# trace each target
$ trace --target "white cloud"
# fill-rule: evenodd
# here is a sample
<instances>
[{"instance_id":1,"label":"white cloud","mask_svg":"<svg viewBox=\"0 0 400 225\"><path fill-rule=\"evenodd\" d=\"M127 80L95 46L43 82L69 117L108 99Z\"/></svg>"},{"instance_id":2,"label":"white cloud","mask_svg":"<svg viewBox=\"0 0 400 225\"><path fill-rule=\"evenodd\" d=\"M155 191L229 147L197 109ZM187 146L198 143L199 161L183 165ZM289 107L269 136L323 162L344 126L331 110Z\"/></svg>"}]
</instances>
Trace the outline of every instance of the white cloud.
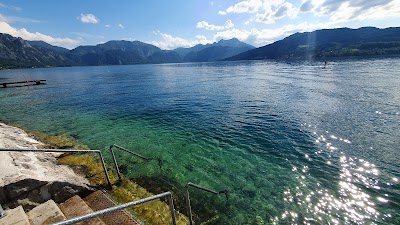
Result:
<instances>
[{"instance_id":1,"label":"white cloud","mask_svg":"<svg viewBox=\"0 0 400 225\"><path fill-rule=\"evenodd\" d=\"M228 14L224 11L219 11L218 14L221 15L226 15Z\"/></svg>"},{"instance_id":2,"label":"white cloud","mask_svg":"<svg viewBox=\"0 0 400 225\"><path fill-rule=\"evenodd\" d=\"M238 3L234 5L229 7L224 11L219 11L218 14L221 15L225 15L229 13L248 13L252 14L253 13L270 12L271 10L271 6L276 7L284 3L285 0L246 0Z\"/></svg>"},{"instance_id":3,"label":"white cloud","mask_svg":"<svg viewBox=\"0 0 400 225\"><path fill-rule=\"evenodd\" d=\"M95 15L91 14L83 14L81 13L80 17L78 17L79 20L84 23L89 23L96 24L100 21Z\"/></svg>"},{"instance_id":4,"label":"white cloud","mask_svg":"<svg viewBox=\"0 0 400 225\"><path fill-rule=\"evenodd\" d=\"M287 0L245 0L231 6L224 11L219 11L218 15L226 15L230 13L248 13L251 17L245 22L246 26L253 22L272 24L279 20L286 18L294 19L300 17L299 13L311 13L317 17L323 17L331 22L342 23L353 21L364 21L370 19L375 20L400 17L400 1L396 0L302 0L301 4L298 8Z\"/></svg>"},{"instance_id":5,"label":"white cloud","mask_svg":"<svg viewBox=\"0 0 400 225\"><path fill-rule=\"evenodd\" d=\"M26 40L41 40L53 45L60 46L67 48L71 48L76 47L79 43L79 41L73 39L67 38L56 38L37 32L33 33L28 31L24 28L18 29L10 26L8 23L4 22L0 22L0 29L2 33L6 33L11 35L15 37L20 37Z\"/></svg>"},{"instance_id":6,"label":"white cloud","mask_svg":"<svg viewBox=\"0 0 400 225\"><path fill-rule=\"evenodd\" d=\"M280 6L280 5L285 3L285 0L263 0L263 2L262 9L267 10L272 7L276 7Z\"/></svg>"},{"instance_id":7,"label":"white cloud","mask_svg":"<svg viewBox=\"0 0 400 225\"><path fill-rule=\"evenodd\" d=\"M302 3L299 9L302 12L310 12L319 17L328 17L330 21L338 23L343 22L348 22L354 20L361 21L369 19L378 20L378 19L399 18L400 16L400 1L390 0L356 0L358 1L346 0L337 1L327 0L322 1L314 0L307 0Z\"/></svg>"},{"instance_id":8,"label":"white cloud","mask_svg":"<svg viewBox=\"0 0 400 225\"><path fill-rule=\"evenodd\" d=\"M225 28L229 29L230 28L234 27L234 23L230 20L227 20L225 23Z\"/></svg>"},{"instance_id":9,"label":"white cloud","mask_svg":"<svg viewBox=\"0 0 400 225\"><path fill-rule=\"evenodd\" d=\"M106 28L110 28L112 26L107 24L105 26Z\"/></svg>"},{"instance_id":10,"label":"white cloud","mask_svg":"<svg viewBox=\"0 0 400 225\"><path fill-rule=\"evenodd\" d=\"M118 28L119 27L123 29L125 28L122 24L118 24Z\"/></svg>"},{"instance_id":11,"label":"white cloud","mask_svg":"<svg viewBox=\"0 0 400 225\"><path fill-rule=\"evenodd\" d=\"M246 23L247 24L254 21L262 23L269 24L275 23L276 20L282 19L286 17L292 18L296 18L299 10L292 4L283 0L245 0L247 1L242 1L234 5L229 7L224 11L219 11L218 14L221 15L225 15L229 13L242 13L255 14L253 18L249 19Z\"/></svg>"},{"instance_id":12,"label":"white cloud","mask_svg":"<svg viewBox=\"0 0 400 225\"><path fill-rule=\"evenodd\" d=\"M195 36L198 43L201 44L207 44L211 43L210 39L209 41L205 36L199 35L197 35Z\"/></svg>"},{"instance_id":13,"label":"white cloud","mask_svg":"<svg viewBox=\"0 0 400 225\"><path fill-rule=\"evenodd\" d=\"M150 43L163 49L171 50L180 47L192 47L198 44L208 44L222 39L226 40L236 38L242 41L253 45L257 47L263 46L284 38L297 32L310 32L315 30L329 27L332 28L337 28L338 26L331 22L327 23L312 23L302 22L304 23L286 25L275 29L239 29L235 28L224 30L219 31L215 34L213 36L211 40L205 37L200 35L196 36L196 40L188 40L159 32L159 31L153 33L161 36L163 40L158 42L154 41Z\"/></svg>"},{"instance_id":14,"label":"white cloud","mask_svg":"<svg viewBox=\"0 0 400 225\"><path fill-rule=\"evenodd\" d=\"M274 23L278 20L286 18L298 18L300 12L305 13L309 12L318 17L326 17L331 21L339 23L353 21L353 20L362 21L367 19L378 20L376 19L399 18L400 16L400 0L302 0L300 6L296 7L287 0L243 0L230 6L225 10L217 12L220 15L226 15L232 13L248 13L251 17L245 22L246 26L252 22L258 22L268 24Z\"/></svg>"},{"instance_id":15,"label":"white cloud","mask_svg":"<svg viewBox=\"0 0 400 225\"><path fill-rule=\"evenodd\" d=\"M361 21L369 19L374 19L374 20L395 18L399 19L400 17L400 1L393 1L389 3L389 4L381 6L372 7L364 11L356 17L356 19Z\"/></svg>"},{"instance_id":16,"label":"white cloud","mask_svg":"<svg viewBox=\"0 0 400 225\"><path fill-rule=\"evenodd\" d=\"M152 33L154 33L161 36L163 40L161 41L153 41L150 43L162 49L169 50L175 49L180 47L189 48L187 47L192 47L198 44L206 44L214 42L210 40L209 40L204 36L198 35L196 36L196 40L189 40L178 37L174 37L171 35L162 33L159 31L155 32Z\"/></svg>"},{"instance_id":17,"label":"white cloud","mask_svg":"<svg viewBox=\"0 0 400 225\"><path fill-rule=\"evenodd\" d=\"M16 11L22 11L22 8L15 6L11 5L7 5L0 3L0 8L10 9Z\"/></svg>"},{"instance_id":18,"label":"white cloud","mask_svg":"<svg viewBox=\"0 0 400 225\"><path fill-rule=\"evenodd\" d=\"M227 40L228 39L237 38L240 40L247 40L250 35L251 35L251 31L237 29L235 28L229 30L218 32L214 35L214 39L217 40L223 39Z\"/></svg>"},{"instance_id":19,"label":"white cloud","mask_svg":"<svg viewBox=\"0 0 400 225\"><path fill-rule=\"evenodd\" d=\"M338 9L334 12L332 14L330 18L330 21L343 22L347 21L351 19L352 19L353 15L356 13L357 9L353 7L349 7L349 3L347 2L343 3L345 4L340 5Z\"/></svg>"},{"instance_id":20,"label":"white cloud","mask_svg":"<svg viewBox=\"0 0 400 225\"><path fill-rule=\"evenodd\" d=\"M298 9L291 4L292 3L285 2L281 4L273 7L275 8L273 10L271 6L272 5L264 5L265 12L256 14L255 21L267 24L272 24L276 22L276 20L282 19L286 17L291 18L296 18L298 14Z\"/></svg>"},{"instance_id":21,"label":"white cloud","mask_svg":"<svg viewBox=\"0 0 400 225\"><path fill-rule=\"evenodd\" d=\"M308 32L320 29L333 28L337 28L345 26L352 27L352 23L357 22L366 22L393 21L400 18L400 1L388 0L378 0L374 1L366 0L359 0L355 1L351 0L305 0L298 8L290 3L283 0L269 1L264 0L263 4L255 15L244 23L250 27L252 22L273 23L280 19L287 18L301 18L303 13L313 13L317 21L327 21L323 23L321 22L316 23L304 22L297 24L288 24L275 29L230 29L218 31L213 38L214 40L225 39L230 39L235 37L244 42L258 46L262 46L268 44L286 37L297 32ZM324 19L317 17L325 17Z\"/></svg>"},{"instance_id":22,"label":"white cloud","mask_svg":"<svg viewBox=\"0 0 400 225\"><path fill-rule=\"evenodd\" d=\"M221 30L225 28L224 26L220 26L209 24L209 23L205 21L201 21L197 23L196 28L203 28L207 30Z\"/></svg>"},{"instance_id":23,"label":"white cloud","mask_svg":"<svg viewBox=\"0 0 400 225\"><path fill-rule=\"evenodd\" d=\"M208 30L222 30L232 28L234 25L232 21L231 20L227 20L224 26L220 26L209 24L208 22L204 21L198 22L196 26L196 28L202 28Z\"/></svg>"},{"instance_id":24,"label":"white cloud","mask_svg":"<svg viewBox=\"0 0 400 225\"><path fill-rule=\"evenodd\" d=\"M262 5L264 3L260 0L245 0L247 1L242 1L232 6L228 7L225 11L225 13L253 13L257 12Z\"/></svg>"},{"instance_id":25,"label":"white cloud","mask_svg":"<svg viewBox=\"0 0 400 225\"><path fill-rule=\"evenodd\" d=\"M311 11L314 7L314 4L312 0L305 0L307 1L303 1L299 9L302 12L307 12Z\"/></svg>"},{"instance_id":26,"label":"white cloud","mask_svg":"<svg viewBox=\"0 0 400 225\"><path fill-rule=\"evenodd\" d=\"M296 17L298 13L298 9L294 7L291 3L286 2L282 4L278 6L278 7L274 13L274 17L277 19L280 19L285 17L294 18Z\"/></svg>"},{"instance_id":27,"label":"white cloud","mask_svg":"<svg viewBox=\"0 0 400 225\"><path fill-rule=\"evenodd\" d=\"M319 23L311 24L304 22L299 24L293 25L288 25L275 29L256 29L254 28L250 30L242 29L236 29L236 28L228 30L222 31L216 33L213 38L214 40L238 38L240 40L258 47L259 46L263 46L271 43L281 39L297 32L308 32L323 28L326 28L326 26L330 26L334 27L334 24Z\"/></svg>"}]
</instances>

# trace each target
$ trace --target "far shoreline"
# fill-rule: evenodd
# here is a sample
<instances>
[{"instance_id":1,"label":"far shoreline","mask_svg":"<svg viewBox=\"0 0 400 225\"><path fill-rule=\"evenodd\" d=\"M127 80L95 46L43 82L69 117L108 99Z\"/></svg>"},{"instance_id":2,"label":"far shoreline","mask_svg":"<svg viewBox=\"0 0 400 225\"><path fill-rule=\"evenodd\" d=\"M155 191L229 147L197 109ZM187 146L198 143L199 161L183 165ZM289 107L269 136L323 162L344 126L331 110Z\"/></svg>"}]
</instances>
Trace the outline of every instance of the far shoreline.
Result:
<instances>
[{"instance_id":1,"label":"far shoreline","mask_svg":"<svg viewBox=\"0 0 400 225\"><path fill-rule=\"evenodd\" d=\"M98 67L121 66L126 66L149 65L171 65L194 64L204 64L221 63L228 62L226 63L243 62L260 62L264 61L283 62L306 62L310 63L315 62L333 61L333 62L337 61L354 60L371 60L394 59L400 59L400 54L395 54L393 55L376 55L354 56L349 56L329 57L308 59L304 58L279 58L271 59L267 58L263 59L236 60L227 60L196 62L186 62L164 63L148 63L126 64L115 64L93 65L82 65L60 66L47 66L43 67L29 66L13 67L15 66L4 67L0 66L0 71L17 70L41 69L60 68L77 68Z\"/></svg>"}]
</instances>

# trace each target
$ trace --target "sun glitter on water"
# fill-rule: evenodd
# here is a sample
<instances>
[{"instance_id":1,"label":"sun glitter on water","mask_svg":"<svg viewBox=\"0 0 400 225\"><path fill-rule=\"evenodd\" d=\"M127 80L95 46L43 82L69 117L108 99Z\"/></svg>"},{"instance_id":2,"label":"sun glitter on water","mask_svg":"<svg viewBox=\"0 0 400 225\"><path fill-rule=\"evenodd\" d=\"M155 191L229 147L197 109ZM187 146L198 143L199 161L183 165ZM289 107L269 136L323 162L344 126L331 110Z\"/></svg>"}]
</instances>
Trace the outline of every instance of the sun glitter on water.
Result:
<instances>
[{"instance_id":1,"label":"sun glitter on water","mask_svg":"<svg viewBox=\"0 0 400 225\"><path fill-rule=\"evenodd\" d=\"M313 187L308 184L306 177L310 175L308 166L304 166L301 170L294 166L291 171L300 173L297 178L300 184L293 189L288 188L285 192L283 200L289 204L297 204L299 209L305 207L307 212L292 210L284 210L280 217L275 217L273 221L274 224L284 221L295 223L303 221L304 224L325 223L340 224L341 221L347 223L364 224L368 221L381 222L392 217L391 213L383 213L379 211L379 207L390 202L388 194L381 194L378 190L382 189L383 185L392 185L399 180L396 178L392 178L393 183L384 183L380 181L380 172L376 165L364 159L348 156L333 144L339 142L347 144L352 144L349 140L332 135L329 135L329 130L319 135L317 131L311 132L315 138L315 142L319 147L314 155L304 154L304 158L308 161L324 159L326 164L338 167L340 172L337 180L333 180L329 181L332 186L337 186L336 190L324 188L318 181ZM304 127L316 129L317 128L307 124L303 124Z\"/></svg>"}]
</instances>

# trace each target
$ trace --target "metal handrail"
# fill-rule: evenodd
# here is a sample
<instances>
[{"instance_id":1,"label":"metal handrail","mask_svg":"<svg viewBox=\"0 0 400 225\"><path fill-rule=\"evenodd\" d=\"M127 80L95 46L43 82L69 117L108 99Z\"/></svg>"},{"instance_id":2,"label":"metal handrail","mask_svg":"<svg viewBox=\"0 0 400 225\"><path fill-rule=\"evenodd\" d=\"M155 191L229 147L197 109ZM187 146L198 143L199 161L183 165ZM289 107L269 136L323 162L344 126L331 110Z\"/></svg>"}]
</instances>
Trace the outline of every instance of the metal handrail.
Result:
<instances>
[{"instance_id":1,"label":"metal handrail","mask_svg":"<svg viewBox=\"0 0 400 225\"><path fill-rule=\"evenodd\" d=\"M187 212L189 217L190 225L194 225L193 218L190 202L189 188L190 186L213 194L225 194L226 200L229 201L228 190L226 189L222 191L217 191L207 188L201 186L190 182L189 181L185 187L186 191L186 202Z\"/></svg>"},{"instance_id":2,"label":"metal handrail","mask_svg":"<svg viewBox=\"0 0 400 225\"><path fill-rule=\"evenodd\" d=\"M88 214L70 219L56 223L52 224L55 225L67 225L76 223L103 215L111 213L120 210L130 207L134 206L154 200L159 198L166 197L168 198L169 205L171 213L172 221L172 225L176 225L176 221L174 205L172 195L170 192L166 192L146 198L119 205L101 210Z\"/></svg>"},{"instance_id":3,"label":"metal handrail","mask_svg":"<svg viewBox=\"0 0 400 225\"><path fill-rule=\"evenodd\" d=\"M137 157L147 161L153 160L157 160L160 168L161 168L161 159L159 158L152 158L143 156L132 151L122 147L115 144L112 144L109 148L110 151L113 159L115 168L117 172L119 180L121 180L121 173L118 166L116 158L114 153L113 148L114 147L121 150L131 154Z\"/></svg>"},{"instance_id":4,"label":"metal handrail","mask_svg":"<svg viewBox=\"0 0 400 225\"><path fill-rule=\"evenodd\" d=\"M110 180L105 164L102 154L100 150L76 150L56 149L8 149L0 148L0 152L43 152L47 153L51 152L66 153L87 153L91 152L98 153L100 157L101 161L105 176L109 185L110 189L112 189L112 185L110 181Z\"/></svg>"},{"instance_id":5,"label":"metal handrail","mask_svg":"<svg viewBox=\"0 0 400 225\"><path fill-rule=\"evenodd\" d=\"M70 224L78 222L89 219L95 217L99 215L105 214L129 207L147 202L162 197L167 196L171 210L172 218L173 225L177 224L176 223L175 218L175 211L172 196L170 192L167 192L147 198L113 207L106 209L98 211L94 213L79 217L74 218L60 223L54 223L58 225L65 224ZM105 165L104 159L100 150L80 150L58 149L10 149L0 148L0 152L39 152L48 153L52 152L61 153L95 153L99 154L104 172L106 178L110 189L112 189L112 185ZM203 187L194 183L188 182L185 187L186 191L186 205L190 222L190 225L193 225L193 217L190 202L189 186L214 194L225 194L226 200L229 201L229 195L228 190L218 191ZM161 169L161 159L157 158L151 158L145 157L115 144L110 146L110 151L112 155L115 167L118 174L119 180L121 180L121 176L115 156L114 151L111 149L114 147L129 153L140 158L144 160L157 160Z\"/></svg>"}]
</instances>

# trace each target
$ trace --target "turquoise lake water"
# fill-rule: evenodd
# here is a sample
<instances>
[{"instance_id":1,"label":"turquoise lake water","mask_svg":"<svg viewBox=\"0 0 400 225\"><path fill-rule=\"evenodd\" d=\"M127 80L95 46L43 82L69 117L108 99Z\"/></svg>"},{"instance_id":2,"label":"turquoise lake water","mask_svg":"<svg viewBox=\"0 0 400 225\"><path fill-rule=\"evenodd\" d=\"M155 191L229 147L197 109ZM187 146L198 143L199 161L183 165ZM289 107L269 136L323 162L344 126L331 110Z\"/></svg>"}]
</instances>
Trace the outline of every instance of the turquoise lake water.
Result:
<instances>
[{"instance_id":1,"label":"turquoise lake water","mask_svg":"<svg viewBox=\"0 0 400 225\"><path fill-rule=\"evenodd\" d=\"M145 162L122 153L117 154L122 170L136 181L154 192L173 189L178 202L182 202L183 187L188 181L217 190L229 189L229 199L191 189L196 223L220 215L214 224L254 224L258 221L283 223L338 224L400 224L400 59L348 60L329 62L326 69L322 68L323 63L256 61L238 62L59 68L11 70L0 71L0 82L15 80L46 79L49 84L17 88L0 88L0 120L15 123L27 128L53 134L68 134L92 148L104 150L109 161L108 146L114 143L149 157L159 157L162 162L161 170L156 162ZM179 210L186 211L181 204Z\"/></svg>"}]
</instances>

